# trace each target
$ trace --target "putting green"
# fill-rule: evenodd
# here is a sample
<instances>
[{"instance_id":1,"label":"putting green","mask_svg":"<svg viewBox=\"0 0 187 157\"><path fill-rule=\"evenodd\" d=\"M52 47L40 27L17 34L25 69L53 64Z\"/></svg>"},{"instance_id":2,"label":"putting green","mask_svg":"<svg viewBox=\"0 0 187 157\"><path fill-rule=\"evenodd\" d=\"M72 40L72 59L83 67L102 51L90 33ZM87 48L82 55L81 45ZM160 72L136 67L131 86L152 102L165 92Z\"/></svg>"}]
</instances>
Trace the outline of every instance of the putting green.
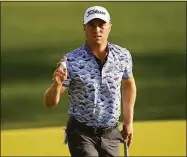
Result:
<instances>
[{"instance_id":1,"label":"putting green","mask_svg":"<svg viewBox=\"0 0 187 157\"><path fill-rule=\"evenodd\" d=\"M131 147L129 151L130 155L135 156L186 156L186 121L160 121L138 122L134 122L134 139ZM63 145L63 127L53 127L51 128L24 129L10 130L5 130L1 131L1 155L4 156L64 156L70 156L67 145ZM120 149L120 155L123 156L123 147L121 144Z\"/></svg>"}]
</instances>

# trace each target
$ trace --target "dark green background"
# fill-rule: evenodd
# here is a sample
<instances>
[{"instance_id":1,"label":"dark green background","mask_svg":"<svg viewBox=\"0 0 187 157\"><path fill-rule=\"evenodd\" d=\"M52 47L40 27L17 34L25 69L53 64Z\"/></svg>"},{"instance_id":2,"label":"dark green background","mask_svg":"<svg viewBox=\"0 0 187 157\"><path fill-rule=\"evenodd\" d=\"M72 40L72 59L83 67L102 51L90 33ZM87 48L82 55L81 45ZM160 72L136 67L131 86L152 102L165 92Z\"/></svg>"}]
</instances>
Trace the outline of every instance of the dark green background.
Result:
<instances>
[{"instance_id":1,"label":"dark green background","mask_svg":"<svg viewBox=\"0 0 187 157\"><path fill-rule=\"evenodd\" d=\"M186 119L186 20L186 2L1 2L1 123L2 129L61 125L65 124L68 116L67 112L69 105L69 101L66 93L62 97L59 105L51 109L46 109L43 104L43 95L45 91L51 83L52 74L55 69L57 63L64 54L78 47L84 43L84 32L82 26L83 15L87 7L94 5L101 5L107 8L111 15L113 26L109 41L127 48L132 54L134 66L133 70L137 85L137 99L135 109L135 121L140 120L158 120L181 119Z\"/></svg>"}]
</instances>

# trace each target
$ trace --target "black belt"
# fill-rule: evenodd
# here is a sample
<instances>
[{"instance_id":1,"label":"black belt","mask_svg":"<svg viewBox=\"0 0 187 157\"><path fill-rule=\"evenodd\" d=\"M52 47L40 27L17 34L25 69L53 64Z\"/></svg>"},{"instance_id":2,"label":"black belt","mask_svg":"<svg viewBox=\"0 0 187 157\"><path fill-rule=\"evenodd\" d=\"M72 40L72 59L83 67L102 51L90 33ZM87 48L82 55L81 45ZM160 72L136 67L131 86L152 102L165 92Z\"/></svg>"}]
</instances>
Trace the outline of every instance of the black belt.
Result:
<instances>
[{"instance_id":1,"label":"black belt","mask_svg":"<svg viewBox=\"0 0 187 157\"><path fill-rule=\"evenodd\" d=\"M88 132L94 134L106 134L112 132L117 126L118 128L118 123L116 123L116 125L103 128L94 127L90 126L88 126L78 121L73 117L70 116L71 119L73 124L75 124L77 129L78 129L83 132Z\"/></svg>"}]
</instances>

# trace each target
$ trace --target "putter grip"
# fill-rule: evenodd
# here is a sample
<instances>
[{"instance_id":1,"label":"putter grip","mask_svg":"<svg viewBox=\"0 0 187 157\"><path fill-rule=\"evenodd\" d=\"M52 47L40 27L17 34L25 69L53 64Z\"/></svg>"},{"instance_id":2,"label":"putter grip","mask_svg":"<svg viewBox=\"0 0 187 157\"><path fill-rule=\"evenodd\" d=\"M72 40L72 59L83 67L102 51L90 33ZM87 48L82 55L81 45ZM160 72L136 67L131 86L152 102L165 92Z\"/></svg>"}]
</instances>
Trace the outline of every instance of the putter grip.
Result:
<instances>
[{"instance_id":1,"label":"putter grip","mask_svg":"<svg viewBox=\"0 0 187 157\"><path fill-rule=\"evenodd\" d=\"M128 147L126 142L124 142L124 157L128 157Z\"/></svg>"}]
</instances>

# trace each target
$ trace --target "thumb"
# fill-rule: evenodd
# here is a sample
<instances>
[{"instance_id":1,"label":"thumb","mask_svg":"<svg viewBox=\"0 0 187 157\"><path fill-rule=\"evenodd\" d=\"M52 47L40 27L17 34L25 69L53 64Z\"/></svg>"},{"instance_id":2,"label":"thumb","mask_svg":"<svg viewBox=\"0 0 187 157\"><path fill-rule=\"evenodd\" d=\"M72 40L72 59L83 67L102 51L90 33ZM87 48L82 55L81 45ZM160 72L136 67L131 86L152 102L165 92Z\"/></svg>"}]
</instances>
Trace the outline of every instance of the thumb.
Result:
<instances>
[{"instance_id":1,"label":"thumb","mask_svg":"<svg viewBox=\"0 0 187 157\"><path fill-rule=\"evenodd\" d=\"M130 146L132 142L132 135L131 133L128 137L127 142L128 147L130 147Z\"/></svg>"}]
</instances>

